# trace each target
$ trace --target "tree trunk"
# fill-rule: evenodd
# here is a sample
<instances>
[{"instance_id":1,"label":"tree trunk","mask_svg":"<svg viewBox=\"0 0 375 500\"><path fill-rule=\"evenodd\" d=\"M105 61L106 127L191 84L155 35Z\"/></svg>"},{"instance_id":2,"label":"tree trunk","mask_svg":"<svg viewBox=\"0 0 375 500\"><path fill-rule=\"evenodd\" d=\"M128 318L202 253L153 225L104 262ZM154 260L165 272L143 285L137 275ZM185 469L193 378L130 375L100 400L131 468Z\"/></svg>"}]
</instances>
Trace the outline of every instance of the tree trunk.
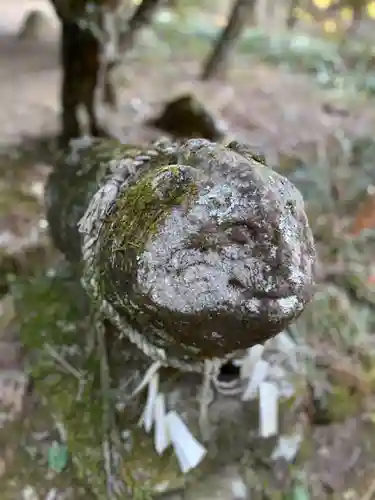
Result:
<instances>
[{"instance_id":1,"label":"tree trunk","mask_svg":"<svg viewBox=\"0 0 375 500\"><path fill-rule=\"evenodd\" d=\"M298 20L296 14L296 8L299 6L300 2L299 0L290 0L286 23L288 30L293 30Z\"/></svg>"},{"instance_id":2,"label":"tree trunk","mask_svg":"<svg viewBox=\"0 0 375 500\"><path fill-rule=\"evenodd\" d=\"M204 64L201 79L204 80L208 80L223 74L225 66L227 64L230 53L241 34L247 21L254 16L256 0L236 0L231 12L229 20L225 28L220 34L214 45L213 50Z\"/></svg>"},{"instance_id":3,"label":"tree trunk","mask_svg":"<svg viewBox=\"0 0 375 500\"><path fill-rule=\"evenodd\" d=\"M107 57L106 47L115 45L116 33L108 29L107 17L114 16L117 9L117 1L94 2L94 9L88 10L89 3L85 0L70 3L64 0L51 1L61 22L60 59L62 66L61 103L62 112L61 131L61 145L66 146L70 139L82 136L82 129L78 114L80 106L84 109L88 118L89 133L93 136L106 136L107 132L102 128L98 122L96 104L96 95L100 80L100 76L104 74L103 83L107 96L111 95L114 101L114 90L110 81L109 71L113 63ZM110 58L115 58L113 49Z\"/></svg>"},{"instance_id":4,"label":"tree trunk","mask_svg":"<svg viewBox=\"0 0 375 500\"><path fill-rule=\"evenodd\" d=\"M55 244L69 260L83 266L84 279L92 296L102 304L116 326L124 330L154 358L158 358L175 367L200 366L205 359L219 358L224 359L277 334L299 315L312 295L314 248L300 193L290 182L254 159L246 146L234 143L227 147L199 139L194 139L182 144L160 143L148 148L125 145L112 141L91 140L86 144L78 143L49 178L46 194L47 216Z\"/></svg>"},{"instance_id":5,"label":"tree trunk","mask_svg":"<svg viewBox=\"0 0 375 500\"><path fill-rule=\"evenodd\" d=\"M126 30L120 37L119 45L121 54L129 50L133 47L136 35L141 29L152 22L152 18L161 2L161 0L143 0L133 14L127 24Z\"/></svg>"}]
</instances>

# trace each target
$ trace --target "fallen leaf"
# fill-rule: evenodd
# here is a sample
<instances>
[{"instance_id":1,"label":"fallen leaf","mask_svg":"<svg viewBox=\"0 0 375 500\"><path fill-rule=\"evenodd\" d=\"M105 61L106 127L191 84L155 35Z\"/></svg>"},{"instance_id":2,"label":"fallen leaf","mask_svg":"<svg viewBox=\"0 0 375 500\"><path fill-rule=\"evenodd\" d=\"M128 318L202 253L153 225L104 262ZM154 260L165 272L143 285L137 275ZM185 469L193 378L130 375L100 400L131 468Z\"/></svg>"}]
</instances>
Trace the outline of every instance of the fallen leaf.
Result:
<instances>
[{"instance_id":1,"label":"fallen leaf","mask_svg":"<svg viewBox=\"0 0 375 500\"><path fill-rule=\"evenodd\" d=\"M360 204L359 209L352 225L351 232L354 235L359 235L363 230L368 229L375 229L375 197L373 194L369 194L364 201Z\"/></svg>"},{"instance_id":2,"label":"fallen leaf","mask_svg":"<svg viewBox=\"0 0 375 500\"><path fill-rule=\"evenodd\" d=\"M307 490L304 486L300 485L294 487L293 492L292 499L295 500L310 500L310 496Z\"/></svg>"},{"instance_id":3,"label":"fallen leaf","mask_svg":"<svg viewBox=\"0 0 375 500\"><path fill-rule=\"evenodd\" d=\"M55 441L51 446L48 451L48 464L49 468L58 473L63 471L67 464L68 458L68 451L66 446Z\"/></svg>"}]
</instances>

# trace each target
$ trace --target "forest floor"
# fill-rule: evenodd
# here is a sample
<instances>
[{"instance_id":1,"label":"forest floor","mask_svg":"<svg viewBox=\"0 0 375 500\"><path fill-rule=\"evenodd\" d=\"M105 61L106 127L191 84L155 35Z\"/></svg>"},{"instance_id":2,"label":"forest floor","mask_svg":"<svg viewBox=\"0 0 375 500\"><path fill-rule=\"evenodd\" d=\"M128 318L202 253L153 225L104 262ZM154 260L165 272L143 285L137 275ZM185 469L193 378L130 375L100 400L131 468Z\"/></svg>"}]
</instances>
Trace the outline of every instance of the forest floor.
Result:
<instances>
[{"instance_id":1,"label":"forest floor","mask_svg":"<svg viewBox=\"0 0 375 500\"><path fill-rule=\"evenodd\" d=\"M196 83L200 62L195 58L162 50L157 53L147 49L147 39L139 53L131 54L127 65L119 71L120 107L116 113L105 111L103 117L115 134L129 142L154 139L158 133L141 125L145 118L157 112L162 102L172 95L187 91L193 91L211 111L227 123L229 135L250 143L266 152L271 162L277 162L280 153L287 155L300 150L309 151L327 143L338 128L353 137L372 133L375 129L375 108L364 102L338 104L338 113L325 112L326 95L306 77L290 74L280 69L234 61L226 83ZM40 1L16 1L0 0L0 97L1 107L0 130L0 264L7 267L8 276L29 270L35 264L43 265L46 254L46 226L43 216L43 185L50 168L50 148L58 129L59 95L58 28L48 4ZM34 498L29 487L42 477L47 484L43 498L50 500L58 498L79 498L79 494L69 482L69 476L58 479L42 468L46 466L35 450L41 445L47 447L53 436L45 431L45 418L39 426L39 410L32 393L24 400L24 393L28 391L20 345L13 319L12 301L4 281L0 276L0 403L13 407L12 419L22 414L22 425L10 433L9 426L0 420L5 429L0 435L0 491L8 490L1 499ZM375 499L375 451L369 451L368 443L375 440L369 433L363 415L353 415L342 422L319 427L314 430L314 457L309 466L309 473L324 483L325 493L332 498L367 500ZM18 40L16 35L26 9L41 8L51 16L51 30L40 40ZM25 445L21 454L19 447L21 442Z\"/></svg>"}]
</instances>

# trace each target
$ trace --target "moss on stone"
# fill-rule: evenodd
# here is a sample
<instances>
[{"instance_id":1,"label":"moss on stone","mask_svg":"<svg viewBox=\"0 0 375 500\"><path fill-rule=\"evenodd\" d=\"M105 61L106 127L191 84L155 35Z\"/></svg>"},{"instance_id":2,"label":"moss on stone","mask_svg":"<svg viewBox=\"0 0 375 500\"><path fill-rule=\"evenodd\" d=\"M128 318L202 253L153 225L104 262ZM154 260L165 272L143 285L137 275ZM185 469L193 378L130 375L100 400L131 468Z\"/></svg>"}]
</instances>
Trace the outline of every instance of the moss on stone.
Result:
<instances>
[{"instance_id":1,"label":"moss on stone","mask_svg":"<svg viewBox=\"0 0 375 500\"><path fill-rule=\"evenodd\" d=\"M190 176L186 176L184 167L176 165L167 165L155 169L147 173L135 183L124 190L117 200L113 215L109 217L103 228L100 238L106 245L102 245L99 257L100 287L104 296L114 294L119 304L123 303L121 289L112 288L111 269L116 268L118 280L124 283L132 279L132 275L137 258L143 251L147 242L151 239L165 219L176 206L187 205L192 201L197 193L196 185Z\"/></svg>"},{"instance_id":2,"label":"moss on stone","mask_svg":"<svg viewBox=\"0 0 375 500\"><path fill-rule=\"evenodd\" d=\"M79 262L81 258L81 248L77 225L84 214L89 202L103 180L110 172L111 166L118 164L124 159L131 160L143 154L145 150L142 146L126 145L113 140L89 140L86 145L84 141L78 148L74 148L67 154L62 155L55 170L49 176L46 187L46 204L47 218L49 222L51 235L55 244L71 262Z\"/></svg>"},{"instance_id":3,"label":"moss on stone","mask_svg":"<svg viewBox=\"0 0 375 500\"><path fill-rule=\"evenodd\" d=\"M116 205L116 213L107 226L104 236L112 241L112 251L119 252L132 248L139 252L143 250L147 241L157 230L160 225L173 208L184 203L188 203L197 191L196 185L190 180L186 183L182 178L181 168L177 165L169 165L157 169L146 175L135 184L129 187L120 197ZM170 188L164 197L158 190L159 178L163 179L165 174L169 176Z\"/></svg>"}]
</instances>

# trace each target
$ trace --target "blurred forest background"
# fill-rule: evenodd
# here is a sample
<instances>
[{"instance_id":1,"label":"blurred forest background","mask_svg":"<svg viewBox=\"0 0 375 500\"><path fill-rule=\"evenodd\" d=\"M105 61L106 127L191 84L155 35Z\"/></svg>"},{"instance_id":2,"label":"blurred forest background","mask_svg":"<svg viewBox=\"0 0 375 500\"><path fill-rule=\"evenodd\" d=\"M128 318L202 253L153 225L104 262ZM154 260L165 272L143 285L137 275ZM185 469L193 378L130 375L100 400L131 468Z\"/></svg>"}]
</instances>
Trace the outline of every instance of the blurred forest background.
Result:
<instances>
[{"instance_id":1,"label":"blurred forest background","mask_svg":"<svg viewBox=\"0 0 375 500\"><path fill-rule=\"evenodd\" d=\"M99 118L111 134L126 142L150 141L162 134L179 135L150 125L169 100L187 96L202 105L228 140L235 139L246 142L272 166L294 182L304 196L320 259L317 294L313 303L293 328L294 334L313 349L315 364L304 395L307 453L302 462L287 466L298 480L283 491L292 500L320 499L375 500L375 209L375 3L362 0L314 1L169 0L160 3L151 20L140 31L112 74L117 94L115 107L98 101ZM50 265L56 257L48 237L43 210L43 186L54 162L59 131L61 69L58 56L59 22L49 1L0 0L0 405L0 495L2 500L66 499L91 498L76 481L70 464L51 465L51 445L57 438L47 410L43 409L29 384L20 335L20 322L15 309L14 290L19 280L31 279ZM187 493L185 499L239 499L219 485L213 498L211 482ZM121 9L126 33L127 22L141 2L125 2ZM282 497L266 488L259 498L274 500ZM217 45L232 13L233 22L222 43ZM184 114L175 117L174 123L185 121ZM47 315L42 326L55 320ZM271 471L278 478L284 471Z\"/></svg>"}]
</instances>

